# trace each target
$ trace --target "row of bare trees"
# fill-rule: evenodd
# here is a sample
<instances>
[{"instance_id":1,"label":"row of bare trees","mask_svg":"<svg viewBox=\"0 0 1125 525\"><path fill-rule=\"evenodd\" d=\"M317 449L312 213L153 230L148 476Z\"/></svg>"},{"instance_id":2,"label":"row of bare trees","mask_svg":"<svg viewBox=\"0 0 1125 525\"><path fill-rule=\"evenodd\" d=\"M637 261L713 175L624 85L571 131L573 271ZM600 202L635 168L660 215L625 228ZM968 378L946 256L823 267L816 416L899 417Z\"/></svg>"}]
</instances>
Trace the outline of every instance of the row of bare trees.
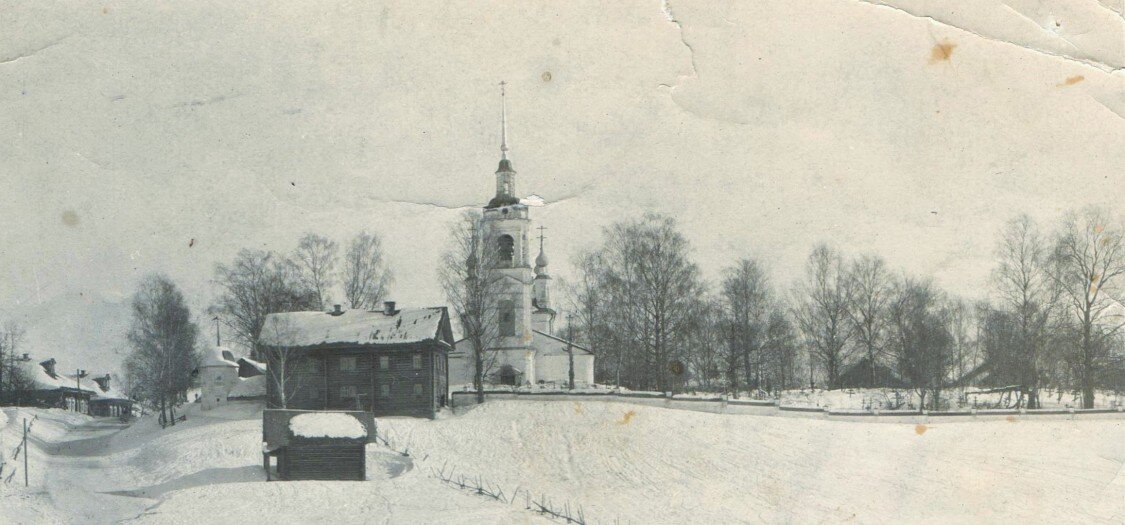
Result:
<instances>
[{"instance_id":1,"label":"row of bare trees","mask_svg":"<svg viewBox=\"0 0 1125 525\"><path fill-rule=\"evenodd\" d=\"M259 342L266 316L271 313L310 310L324 310L339 296L350 309L376 309L386 296L392 280L380 236L364 231L352 238L341 256L339 244L332 239L312 233L305 234L291 254L243 248L231 263L216 265L213 279L220 292L210 310L229 328L238 342L251 349L255 357L260 353Z\"/></svg>"},{"instance_id":2,"label":"row of bare trees","mask_svg":"<svg viewBox=\"0 0 1125 525\"><path fill-rule=\"evenodd\" d=\"M1092 407L1096 388L1121 388L1121 329L1125 321L1125 308L1113 297L1125 279L1125 256L1121 226L1105 211L1091 208L1069 213L1049 232L1024 215L1013 220L1001 231L989 297L972 304L941 290L934 281L890 269L880 257L868 254L848 258L829 245L817 245L810 253L802 276L786 288L775 287L762 263L753 257L734 261L714 287L704 282L691 258L690 247L670 217L651 214L605 227L602 244L576 257L577 276L569 283L570 304L580 336L597 355L597 380L631 388L669 390L692 387L733 392L815 386L831 388L851 386L912 388L929 407L941 407L943 390L968 383L1016 387L1028 407L1039 407L1039 390L1045 386L1081 393L1083 406Z\"/></svg>"}]
</instances>

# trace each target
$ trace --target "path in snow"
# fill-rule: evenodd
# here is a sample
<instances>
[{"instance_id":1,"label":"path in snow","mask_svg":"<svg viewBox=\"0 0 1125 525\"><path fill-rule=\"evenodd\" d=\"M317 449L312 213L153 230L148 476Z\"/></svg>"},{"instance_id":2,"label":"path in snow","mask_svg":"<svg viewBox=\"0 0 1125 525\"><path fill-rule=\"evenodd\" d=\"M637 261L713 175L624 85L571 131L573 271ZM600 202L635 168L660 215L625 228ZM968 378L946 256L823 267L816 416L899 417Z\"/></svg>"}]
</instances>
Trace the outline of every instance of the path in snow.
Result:
<instances>
[{"instance_id":1,"label":"path in snow","mask_svg":"<svg viewBox=\"0 0 1125 525\"><path fill-rule=\"evenodd\" d=\"M373 445L367 448L368 482L265 482L261 464L261 405L257 403L235 403L203 413L195 406L187 407L188 421L162 430L148 417L127 428L110 421L51 410L24 410L5 419L40 416L32 433L32 488L0 486L0 523L59 524L143 523L208 524L244 523L299 524L321 521L335 523L537 523L543 521L520 506L502 504L449 488L415 468L414 461ZM12 442L13 424L0 427L1 446Z\"/></svg>"}]
</instances>

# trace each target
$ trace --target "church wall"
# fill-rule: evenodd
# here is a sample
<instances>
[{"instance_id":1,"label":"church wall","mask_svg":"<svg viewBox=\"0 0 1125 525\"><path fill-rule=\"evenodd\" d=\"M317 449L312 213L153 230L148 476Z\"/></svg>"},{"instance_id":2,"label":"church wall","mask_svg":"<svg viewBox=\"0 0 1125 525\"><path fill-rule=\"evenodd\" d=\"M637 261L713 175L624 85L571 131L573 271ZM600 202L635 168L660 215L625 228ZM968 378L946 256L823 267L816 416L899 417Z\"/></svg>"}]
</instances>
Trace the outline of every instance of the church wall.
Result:
<instances>
[{"instance_id":1,"label":"church wall","mask_svg":"<svg viewBox=\"0 0 1125 525\"><path fill-rule=\"evenodd\" d=\"M537 381L551 382L562 385L569 382L569 358L565 355L541 355L536 358ZM594 380L593 371L593 355L581 353L574 356L575 370L575 380L577 384L592 384Z\"/></svg>"}]
</instances>

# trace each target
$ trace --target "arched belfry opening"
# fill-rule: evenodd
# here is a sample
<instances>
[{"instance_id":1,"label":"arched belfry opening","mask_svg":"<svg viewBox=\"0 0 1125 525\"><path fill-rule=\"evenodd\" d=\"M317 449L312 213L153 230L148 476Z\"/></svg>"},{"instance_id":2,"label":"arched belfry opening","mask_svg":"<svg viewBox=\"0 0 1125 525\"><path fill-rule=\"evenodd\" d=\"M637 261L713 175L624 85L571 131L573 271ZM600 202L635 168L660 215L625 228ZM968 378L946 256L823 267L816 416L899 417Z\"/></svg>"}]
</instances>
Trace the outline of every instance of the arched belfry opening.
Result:
<instances>
[{"instance_id":1,"label":"arched belfry opening","mask_svg":"<svg viewBox=\"0 0 1125 525\"><path fill-rule=\"evenodd\" d=\"M507 234L503 234L497 237L497 264L503 267L509 267L513 266L514 252L514 240L512 236Z\"/></svg>"}]
</instances>

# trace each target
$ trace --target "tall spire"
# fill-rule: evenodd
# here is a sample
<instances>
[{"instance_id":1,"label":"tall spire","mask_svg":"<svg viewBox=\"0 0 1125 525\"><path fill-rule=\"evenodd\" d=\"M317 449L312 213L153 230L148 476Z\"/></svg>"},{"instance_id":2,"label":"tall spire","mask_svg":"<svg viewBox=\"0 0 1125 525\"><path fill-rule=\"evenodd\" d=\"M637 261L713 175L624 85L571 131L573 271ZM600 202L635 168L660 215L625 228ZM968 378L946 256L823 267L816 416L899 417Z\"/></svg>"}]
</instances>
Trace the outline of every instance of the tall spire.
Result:
<instances>
[{"instance_id":1,"label":"tall spire","mask_svg":"<svg viewBox=\"0 0 1125 525\"><path fill-rule=\"evenodd\" d=\"M490 209L517 204L521 201L516 197L515 180L515 172L508 157L506 106L506 82L500 82L502 111L501 112L501 157L496 173L496 196L490 200L485 209Z\"/></svg>"},{"instance_id":2,"label":"tall spire","mask_svg":"<svg viewBox=\"0 0 1125 525\"><path fill-rule=\"evenodd\" d=\"M508 158L508 148L506 142L506 103L505 88L506 84L505 80L500 82L501 91L502 113L502 125L501 148L502 159L507 160Z\"/></svg>"}]
</instances>

